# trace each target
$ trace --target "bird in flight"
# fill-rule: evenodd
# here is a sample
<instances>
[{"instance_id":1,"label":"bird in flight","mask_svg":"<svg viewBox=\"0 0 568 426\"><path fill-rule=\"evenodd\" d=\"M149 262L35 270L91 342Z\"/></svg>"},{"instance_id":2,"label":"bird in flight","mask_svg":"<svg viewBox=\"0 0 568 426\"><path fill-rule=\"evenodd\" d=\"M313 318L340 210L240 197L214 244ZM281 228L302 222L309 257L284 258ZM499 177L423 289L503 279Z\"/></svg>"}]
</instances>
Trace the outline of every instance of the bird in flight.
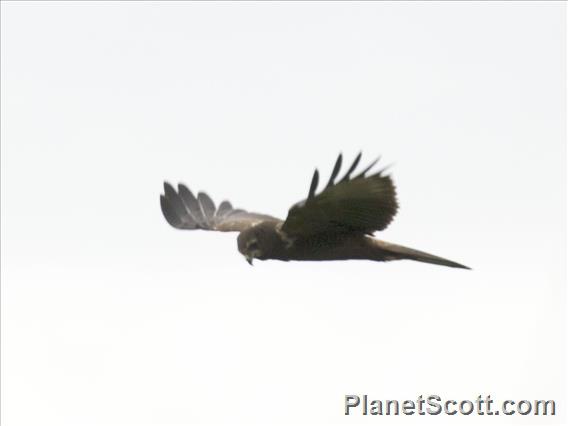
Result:
<instances>
[{"instance_id":1,"label":"bird in flight","mask_svg":"<svg viewBox=\"0 0 568 426\"><path fill-rule=\"evenodd\" d=\"M162 213L169 224L175 228L185 230L203 230L227 232L239 232L237 240L239 251L252 266L253 259L266 260L297 261L358 260L387 261L406 259L457 268L471 269L464 265L427 253L376 239L371 235L376 231L382 231L390 224L398 209L395 187L391 178L384 169L370 174L378 159L358 173L354 174L361 159L360 152L342 178L337 179L342 165L342 154L338 156L329 180L322 191L318 193L319 173L317 168L313 175L307 198L293 205L284 221L275 217L233 208L230 202L224 200L218 207L205 192L198 192L197 197L184 185L179 183L177 192L169 183L164 182L164 194L160 196Z\"/></svg>"}]
</instances>

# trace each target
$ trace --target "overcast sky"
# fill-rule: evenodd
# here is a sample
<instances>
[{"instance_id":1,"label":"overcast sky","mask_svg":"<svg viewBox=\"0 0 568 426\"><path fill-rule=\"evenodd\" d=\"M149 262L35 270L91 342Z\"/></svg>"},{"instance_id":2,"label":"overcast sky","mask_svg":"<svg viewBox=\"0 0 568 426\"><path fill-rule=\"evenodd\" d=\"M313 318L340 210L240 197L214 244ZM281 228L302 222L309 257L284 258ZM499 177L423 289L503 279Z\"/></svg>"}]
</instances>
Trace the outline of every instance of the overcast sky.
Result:
<instances>
[{"instance_id":1,"label":"overcast sky","mask_svg":"<svg viewBox=\"0 0 568 426\"><path fill-rule=\"evenodd\" d=\"M1 2L2 118L1 172L2 276L2 424L9 425L362 423L411 422L417 418L368 418L343 415L344 394L367 394L374 399L413 399L430 393L458 400L489 393L496 399L565 399L566 347L565 32L565 2L357 3ZM256 262L252 269L237 251L236 234L176 231L163 220L158 203L163 181L184 182L193 190L206 190L216 202L229 198L235 206L285 218L288 207L306 196L314 167L326 178L339 151L352 158L361 150L364 163L381 154L392 171L401 208L391 226L376 237L440 255L472 267L472 272L413 262ZM421 421L464 422L474 419L434 416ZM489 422L536 420L500 416Z\"/></svg>"}]
</instances>

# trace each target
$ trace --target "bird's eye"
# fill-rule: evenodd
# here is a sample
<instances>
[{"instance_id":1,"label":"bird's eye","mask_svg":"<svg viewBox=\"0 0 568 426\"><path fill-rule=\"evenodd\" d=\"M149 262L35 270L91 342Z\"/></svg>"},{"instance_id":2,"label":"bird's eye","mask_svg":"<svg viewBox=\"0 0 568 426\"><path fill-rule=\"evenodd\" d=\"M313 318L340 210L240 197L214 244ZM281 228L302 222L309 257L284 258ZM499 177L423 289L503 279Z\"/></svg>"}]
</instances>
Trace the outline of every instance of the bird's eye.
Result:
<instances>
[{"instance_id":1,"label":"bird's eye","mask_svg":"<svg viewBox=\"0 0 568 426\"><path fill-rule=\"evenodd\" d=\"M257 241L252 241L247 245L248 250L258 250L259 246Z\"/></svg>"}]
</instances>

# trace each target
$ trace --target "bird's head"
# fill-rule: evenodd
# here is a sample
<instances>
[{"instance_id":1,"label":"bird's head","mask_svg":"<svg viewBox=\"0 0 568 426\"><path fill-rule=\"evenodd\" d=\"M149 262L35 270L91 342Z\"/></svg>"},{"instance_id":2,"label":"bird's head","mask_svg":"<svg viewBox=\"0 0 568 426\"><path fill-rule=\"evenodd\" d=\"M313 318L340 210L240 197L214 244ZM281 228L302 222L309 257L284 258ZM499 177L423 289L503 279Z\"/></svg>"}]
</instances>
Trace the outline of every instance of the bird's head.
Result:
<instances>
[{"instance_id":1,"label":"bird's head","mask_svg":"<svg viewBox=\"0 0 568 426\"><path fill-rule=\"evenodd\" d=\"M254 258L262 260L272 257L272 253L278 244L278 237L273 223L262 222L245 230L240 233L237 240L239 253L240 252L251 265Z\"/></svg>"}]
</instances>

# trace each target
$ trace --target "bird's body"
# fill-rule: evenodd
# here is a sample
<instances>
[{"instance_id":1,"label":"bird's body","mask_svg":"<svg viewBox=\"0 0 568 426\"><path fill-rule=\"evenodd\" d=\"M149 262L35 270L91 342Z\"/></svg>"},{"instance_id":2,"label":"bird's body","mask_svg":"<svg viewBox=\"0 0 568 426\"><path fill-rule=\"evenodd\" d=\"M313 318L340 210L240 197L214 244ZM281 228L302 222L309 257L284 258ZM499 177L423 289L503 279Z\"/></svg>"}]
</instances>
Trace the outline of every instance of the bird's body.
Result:
<instances>
[{"instance_id":1,"label":"bird's body","mask_svg":"<svg viewBox=\"0 0 568 426\"><path fill-rule=\"evenodd\" d=\"M260 247L264 247L256 257L261 260L272 259L280 260L313 261L360 259L370 258L371 252L371 247L367 242L368 237L361 233L353 234L318 234L311 236L292 239L281 229L283 222L267 221L241 232L238 238L239 251L244 254L247 250L247 242L256 240Z\"/></svg>"},{"instance_id":2,"label":"bird's body","mask_svg":"<svg viewBox=\"0 0 568 426\"><path fill-rule=\"evenodd\" d=\"M398 206L391 178L380 172L368 177L364 175L375 163L354 178L349 177L358 164L361 154L359 154L345 176L338 183L334 181L341 167L342 157L338 158L327 186L320 194L315 195L320 173L315 172L307 199L292 206L285 221L270 216L233 209L230 203L225 201L217 208L208 195L201 191L196 198L182 183L178 187L178 192L168 183L164 183L165 195L161 196L162 213L172 226L179 229L198 229L222 231L238 231L238 248L251 264L253 259L265 260L298 261L362 260L383 261L406 259L453 267L470 269L460 264L420 251L382 241L371 236L372 232L386 228L396 213Z\"/></svg>"},{"instance_id":3,"label":"bird's body","mask_svg":"<svg viewBox=\"0 0 568 426\"><path fill-rule=\"evenodd\" d=\"M265 221L240 233L238 239L239 251L246 256L247 252L247 242L257 240L260 247L270 248L260 252L255 258L262 260L271 259L285 261L323 261L346 260L361 260L386 261L404 259L409 259L459 268L467 268L460 264L423 252L383 241L362 233L349 233L311 236L290 241L286 235L281 231L282 221Z\"/></svg>"}]
</instances>

